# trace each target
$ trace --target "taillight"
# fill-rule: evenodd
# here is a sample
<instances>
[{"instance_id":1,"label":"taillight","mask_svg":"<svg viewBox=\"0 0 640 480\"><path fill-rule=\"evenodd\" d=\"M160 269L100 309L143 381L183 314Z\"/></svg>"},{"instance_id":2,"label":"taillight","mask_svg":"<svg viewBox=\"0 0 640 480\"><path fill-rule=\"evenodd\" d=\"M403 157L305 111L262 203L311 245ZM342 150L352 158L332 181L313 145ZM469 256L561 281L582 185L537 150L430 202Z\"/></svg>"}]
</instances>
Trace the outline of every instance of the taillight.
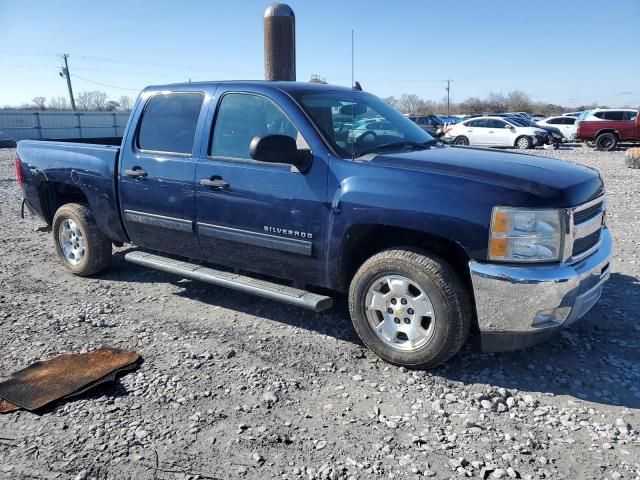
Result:
<instances>
[{"instance_id":1,"label":"taillight","mask_svg":"<svg viewBox=\"0 0 640 480\"><path fill-rule=\"evenodd\" d=\"M23 177L21 167L21 160L20 158L16 153L14 161L15 165L17 183L21 189L23 186Z\"/></svg>"}]
</instances>

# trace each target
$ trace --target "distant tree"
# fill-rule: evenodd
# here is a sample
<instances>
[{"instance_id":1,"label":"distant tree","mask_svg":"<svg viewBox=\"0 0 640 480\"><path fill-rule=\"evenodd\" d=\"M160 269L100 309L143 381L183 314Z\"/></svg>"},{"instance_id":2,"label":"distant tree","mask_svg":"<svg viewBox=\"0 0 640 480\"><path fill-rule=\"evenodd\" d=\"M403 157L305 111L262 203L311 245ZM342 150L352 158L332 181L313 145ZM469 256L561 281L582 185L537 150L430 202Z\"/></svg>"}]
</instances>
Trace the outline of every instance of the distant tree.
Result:
<instances>
[{"instance_id":1,"label":"distant tree","mask_svg":"<svg viewBox=\"0 0 640 480\"><path fill-rule=\"evenodd\" d=\"M52 110L67 110L69 109L66 97L52 97L49 101L49 108Z\"/></svg>"},{"instance_id":2,"label":"distant tree","mask_svg":"<svg viewBox=\"0 0 640 480\"><path fill-rule=\"evenodd\" d=\"M529 96L525 93L518 90L510 92L507 96L506 101L507 111L516 112L530 112L533 108L533 104Z\"/></svg>"},{"instance_id":3,"label":"distant tree","mask_svg":"<svg viewBox=\"0 0 640 480\"><path fill-rule=\"evenodd\" d=\"M41 96L38 96L34 98L33 97L32 101L36 106L38 110L46 110L46 98Z\"/></svg>"},{"instance_id":4,"label":"distant tree","mask_svg":"<svg viewBox=\"0 0 640 480\"><path fill-rule=\"evenodd\" d=\"M96 110L100 111L105 110L106 103L107 99L107 94L104 92L98 91L94 91L92 92L93 96L93 109Z\"/></svg>"},{"instance_id":5,"label":"distant tree","mask_svg":"<svg viewBox=\"0 0 640 480\"><path fill-rule=\"evenodd\" d=\"M401 109L403 112L412 114L415 113L424 106L424 101L420 97L415 94L402 94L399 101Z\"/></svg>"},{"instance_id":6,"label":"distant tree","mask_svg":"<svg viewBox=\"0 0 640 480\"><path fill-rule=\"evenodd\" d=\"M120 106L120 110L125 111L131 111L133 105L133 101L131 97L127 96L121 96L118 102Z\"/></svg>"},{"instance_id":7,"label":"distant tree","mask_svg":"<svg viewBox=\"0 0 640 480\"><path fill-rule=\"evenodd\" d=\"M81 92L77 95L76 100L77 107L81 110L83 110L87 111L91 109L91 97L90 92Z\"/></svg>"},{"instance_id":8,"label":"distant tree","mask_svg":"<svg viewBox=\"0 0 640 480\"><path fill-rule=\"evenodd\" d=\"M77 106L82 110L86 111L97 110L104 110L107 98L107 94L101 91L95 90L97 91L89 91L81 92L77 95L76 102Z\"/></svg>"},{"instance_id":9,"label":"distant tree","mask_svg":"<svg viewBox=\"0 0 640 480\"><path fill-rule=\"evenodd\" d=\"M120 106L119 102L112 100L108 100L105 105L104 110L108 111L113 112L119 109L121 107Z\"/></svg>"},{"instance_id":10,"label":"distant tree","mask_svg":"<svg viewBox=\"0 0 640 480\"><path fill-rule=\"evenodd\" d=\"M383 100L384 102L397 109L401 108L400 107L400 102L394 96L384 97Z\"/></svg>"},{"instance_id":11,"label":"distant tree","mask_svg":"<svg viewBox=\"0 0 640 480\"><path fill-rule=\"evenodd\" d=\"M487 113L492 113L503 112L507 111L508 107L507 99L504 94L500 93L491 92L487 98L486 103L486 107L489 112Z\"/></svg>"},{"instance_id":12,"label":"distant tree","mask_svg":"<svg viewBox=\"0 0 640 480\"><path fill-rule=\"evenodd\" d=\"M469 114L476 114L483 113L486 109L486 103L477 97L470 97L465 100L459 105L459 109L462 113Z\"/></svg>"}]
</instances>

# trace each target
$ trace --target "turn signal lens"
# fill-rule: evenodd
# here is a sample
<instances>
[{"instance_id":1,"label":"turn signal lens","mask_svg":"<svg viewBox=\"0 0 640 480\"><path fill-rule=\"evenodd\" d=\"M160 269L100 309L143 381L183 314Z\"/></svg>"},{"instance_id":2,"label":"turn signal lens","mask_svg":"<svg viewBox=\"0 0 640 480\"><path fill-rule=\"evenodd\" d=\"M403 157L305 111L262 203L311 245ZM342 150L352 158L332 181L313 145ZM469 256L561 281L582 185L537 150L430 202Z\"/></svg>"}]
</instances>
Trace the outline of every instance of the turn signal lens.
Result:
<instances>
[{"instance_id":1,"label":"turn signal lens","mask_svg":"<svg viewBox=\"0 0 640 480\"><path fill-rule=\"evenodd\" d=\"M493 258L503 258L508 256L508 242L506 238L491 238L490 243L490 256Z\"/></svg>"},{"instance_id":2,"label":"turn signal lens","mask_svg":"<svg viewBox=\"0 0 640 480\"><path fill-rule=\"evenodd\" d=\"M507 233L509 223L508 222L508 214L504 211L495 211L492 220L492 224L491 231L494 233Z\"/></svg>"}]
</instances>

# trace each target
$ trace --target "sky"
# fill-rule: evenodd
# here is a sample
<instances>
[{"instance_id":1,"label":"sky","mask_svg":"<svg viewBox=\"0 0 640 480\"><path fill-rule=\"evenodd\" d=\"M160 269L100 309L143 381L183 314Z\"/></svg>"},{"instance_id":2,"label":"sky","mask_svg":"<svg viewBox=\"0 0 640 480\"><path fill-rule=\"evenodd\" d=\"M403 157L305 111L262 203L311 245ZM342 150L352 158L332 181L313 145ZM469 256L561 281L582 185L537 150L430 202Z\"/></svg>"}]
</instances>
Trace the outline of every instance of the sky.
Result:
<instances>
[{"instance_id":1,"label":"sky","mask_svg":"<svg viewBox=\"0 0 640 480\"><path fill-rule=\"evenodd\" d=\"M425 0L288 0L296 14L297 80L306 81L315 73L337 85L351 84L351 30L355 31L355 77L366 90L383 97L411 93L439 102L446 94L444 79L451 79L451 101L461 101L470 96L484 97L490 92L524 91L534 100L571 106L595 102L612 106L640 106L640 52L637 32L640 21L640 0L609 0L605 9L601 0L482 0L429 1ZM66 81L59 76L62 53L68 53L74 91L102 90L115 100L122 95L136 96L143 86L193 80L256 79L264 78L262 14L269 1L247 0L165 1L0 0L0 105L19 105L39 96L49 97L68 96Z\"/></svg>"}]
</instances>

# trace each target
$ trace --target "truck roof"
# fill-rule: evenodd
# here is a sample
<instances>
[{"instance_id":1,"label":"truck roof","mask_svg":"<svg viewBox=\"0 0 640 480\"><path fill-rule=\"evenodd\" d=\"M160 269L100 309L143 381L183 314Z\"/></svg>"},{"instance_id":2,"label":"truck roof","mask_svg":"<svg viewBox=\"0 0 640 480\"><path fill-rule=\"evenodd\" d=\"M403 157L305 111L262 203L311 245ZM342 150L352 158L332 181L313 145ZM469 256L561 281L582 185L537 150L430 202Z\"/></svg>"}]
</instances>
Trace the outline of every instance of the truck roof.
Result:
<instances>
[{"instance_id":1,"label":"truck roof","mask_svg":"<svg viewBox=\"0 0 640 480\"><path fill-rule=\"evenodd\" d=\"M307 82L285 81L251 80L230 80L228 81L213 81L187 82L148 86L143 90L147 91L172 90L180 89L185 90L197 90L206 89L222 85L246 86L274 88L287 92L310 91L353 91L348 87L326 84Z\"/></svg>"}]
</instances>

